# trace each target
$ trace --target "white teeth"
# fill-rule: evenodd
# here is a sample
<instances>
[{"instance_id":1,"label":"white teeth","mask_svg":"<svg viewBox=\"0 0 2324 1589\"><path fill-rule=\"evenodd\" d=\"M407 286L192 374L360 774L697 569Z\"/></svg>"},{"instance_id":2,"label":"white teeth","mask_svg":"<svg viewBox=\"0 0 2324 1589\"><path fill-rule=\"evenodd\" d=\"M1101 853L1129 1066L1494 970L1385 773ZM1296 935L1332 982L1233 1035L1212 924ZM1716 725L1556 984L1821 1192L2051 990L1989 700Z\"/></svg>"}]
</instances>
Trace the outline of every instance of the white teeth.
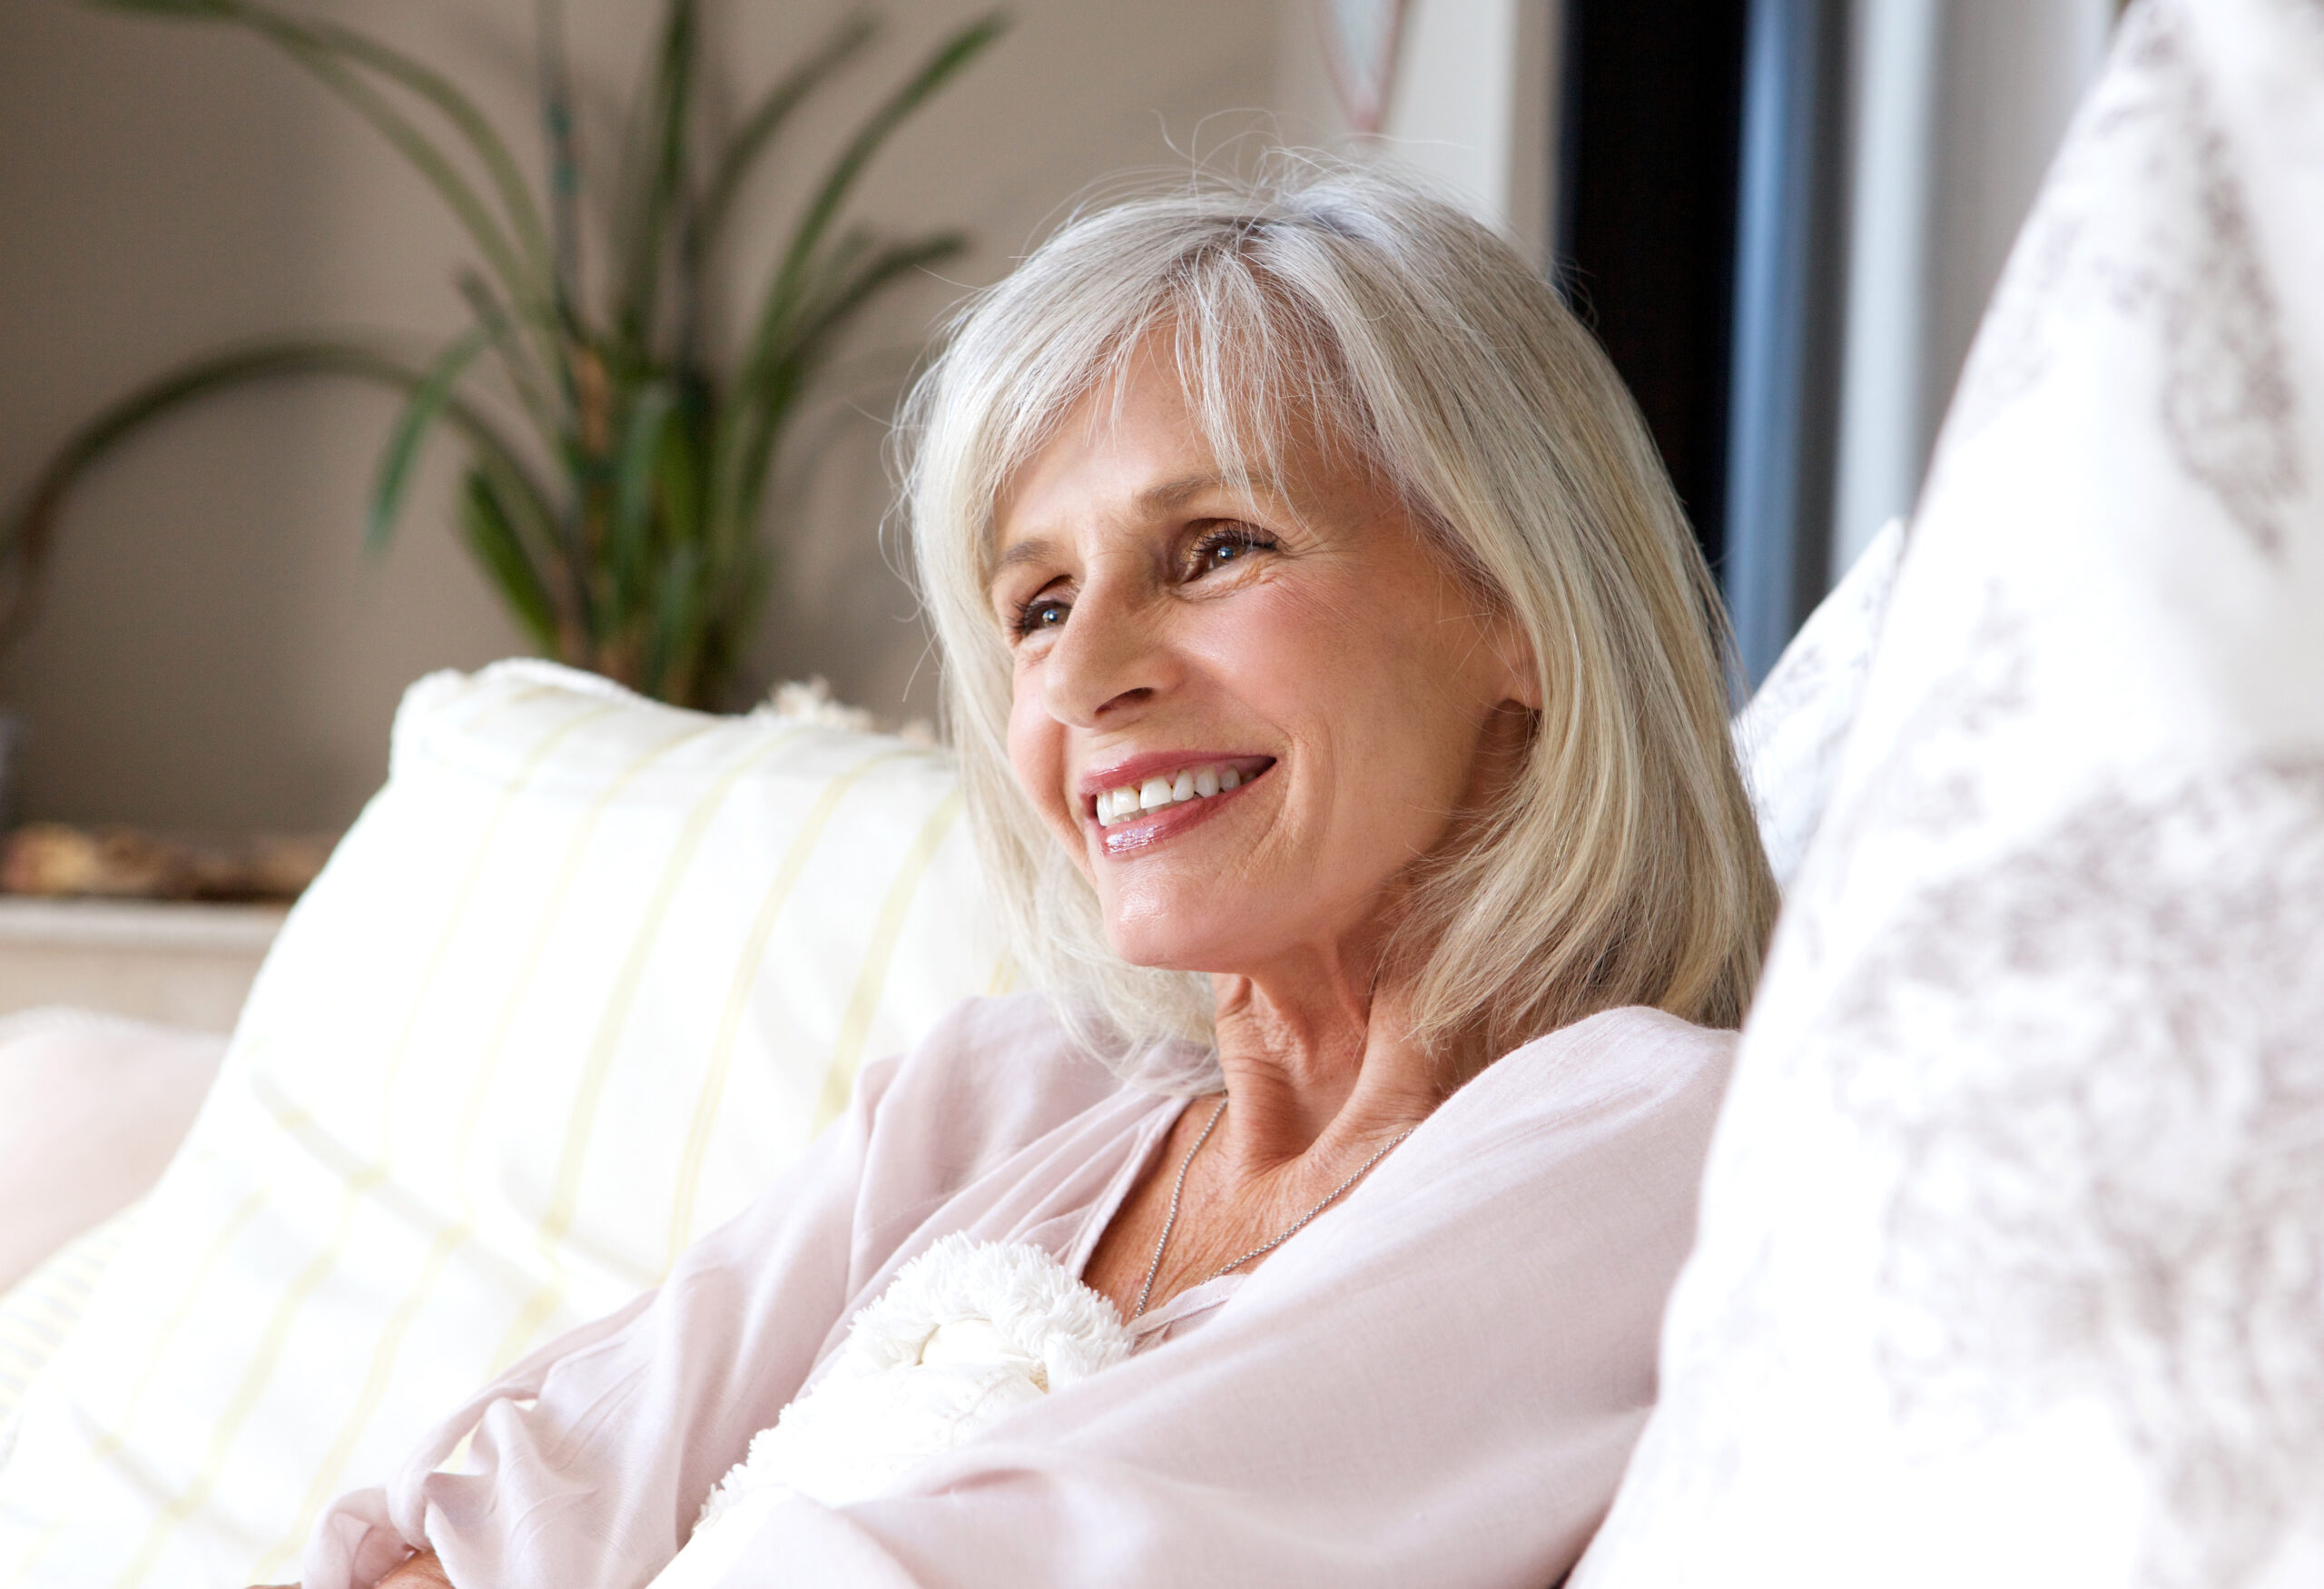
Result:
<instances>
[{"instance_id":1,"label":"white teeth","mask_svg":"<svg viewBox=\"0 0 2324 1589\"><path fill-rule=\"evenodd\" d=\"M1244 779L1232 765L1206 765L1177 770L1174 775L1149 777L1135 787L1127 785L1100 793L1095 799L1096 818L1103 827L1132 817L1197 798L1208 798L1238 786Z\"/></svg>"}]
</instances>

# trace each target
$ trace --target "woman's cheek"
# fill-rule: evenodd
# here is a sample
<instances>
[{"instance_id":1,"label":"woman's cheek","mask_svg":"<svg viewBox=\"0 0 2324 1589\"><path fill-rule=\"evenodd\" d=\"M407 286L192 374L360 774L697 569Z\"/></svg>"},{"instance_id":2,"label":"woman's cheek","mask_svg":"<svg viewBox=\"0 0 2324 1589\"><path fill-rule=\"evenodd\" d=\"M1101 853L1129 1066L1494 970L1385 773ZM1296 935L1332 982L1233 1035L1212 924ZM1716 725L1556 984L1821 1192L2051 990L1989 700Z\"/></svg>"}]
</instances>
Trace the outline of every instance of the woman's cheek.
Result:
<instances>
[{"instance_id":1,"label":"woman's cheek","mask_svg":"<svg viewBox=\"0 0 2324 1589\"><path fill-rule=\"evenodd\" d=\"M1185 637L1185 650L1202 658L1213 678L1231 682L1234 693L1253 699L1288 697L1312 701L1319 688L1328 690L1347 673L1350 626L1347 614L1289 580L1255 579L1249 588L1234 593L1234 599L1211 603L1199 609Z\"/></svg>"},{"instance_id":2,"label":"woman's cheek","mask_svg":"<svg viewBox=\"0 0 2324 1589\"><path fill-rule=\"evenodd\" d=\"M1078 848L1079 825L1077 812L1069 808L1063 788L1064 731L1042 705L1037 671L1021 666L1017 674L1008 735L1009 761L1020 789L1043 818L1071 848Z\"/></svg>"}]
</instances>

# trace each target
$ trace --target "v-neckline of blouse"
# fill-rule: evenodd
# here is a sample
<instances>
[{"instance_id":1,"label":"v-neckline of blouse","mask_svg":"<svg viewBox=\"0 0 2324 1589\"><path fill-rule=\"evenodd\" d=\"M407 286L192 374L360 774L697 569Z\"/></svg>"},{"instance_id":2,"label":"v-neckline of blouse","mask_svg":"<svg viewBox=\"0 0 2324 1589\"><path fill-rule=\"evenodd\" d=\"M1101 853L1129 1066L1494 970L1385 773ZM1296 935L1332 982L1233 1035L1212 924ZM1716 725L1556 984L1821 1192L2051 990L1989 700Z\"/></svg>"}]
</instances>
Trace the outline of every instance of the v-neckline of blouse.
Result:
<instances>
[{"instance_id":1,"label":"v-neckline of blouse","mask_svg":"<svg viewBox=\"0 0 2324 1589\"><path fill-rule=\"evenodd\" d=\"M1192 1100L1177 1100L1176 1108L1157 1108L1138 1128L1138 1137L1107 1187L1084 1213L1080 1226L1059 1258L1077 1278L1082 1278L1098 1244L1145 1173L1152 1167ZM1248 1270L1214 1277L1175 1293L1135 1319L1126 1320L1134 1355L1173 1337L1176 1327L1223 1306L1248 1278Z\"/></svg>"}]
</instances>

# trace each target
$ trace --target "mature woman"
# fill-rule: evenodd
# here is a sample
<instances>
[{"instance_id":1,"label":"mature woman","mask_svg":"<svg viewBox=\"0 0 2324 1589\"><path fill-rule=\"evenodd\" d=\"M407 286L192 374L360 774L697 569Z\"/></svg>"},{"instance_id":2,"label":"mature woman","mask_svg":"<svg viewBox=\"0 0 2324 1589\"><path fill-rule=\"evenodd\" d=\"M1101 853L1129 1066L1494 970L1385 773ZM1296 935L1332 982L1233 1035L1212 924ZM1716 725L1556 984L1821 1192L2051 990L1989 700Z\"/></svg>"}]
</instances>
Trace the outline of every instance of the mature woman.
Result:
<instances>
[{"instance_id":1,"label":"mature woman","mask_svg":"<svg viewBox=\"0 0 2324 1589\"><path fill-rule=\"evenodd\" d=\"M1649 440L1610 368L1551 291L1478 224L1379 178L1336 172L1267 189L1149 199L1080 218L967 311L911 403L910 506L973 818L1019 960L1042 993L966 1005L908 1056L868 1071L848 1116L753 1208L692 1251L660 1291L555 1345L456 1414L388 1489L346 1497L321 1522L307 1560L309 1589L449 1581L466 1589L671 1584L1547 1585L1572 1564L1602 1511L1651 1400L1658 1318L1690 1237L1698 1170L1775 900L1726 735L1711 588Z\"/></svg>"}]
</instances>

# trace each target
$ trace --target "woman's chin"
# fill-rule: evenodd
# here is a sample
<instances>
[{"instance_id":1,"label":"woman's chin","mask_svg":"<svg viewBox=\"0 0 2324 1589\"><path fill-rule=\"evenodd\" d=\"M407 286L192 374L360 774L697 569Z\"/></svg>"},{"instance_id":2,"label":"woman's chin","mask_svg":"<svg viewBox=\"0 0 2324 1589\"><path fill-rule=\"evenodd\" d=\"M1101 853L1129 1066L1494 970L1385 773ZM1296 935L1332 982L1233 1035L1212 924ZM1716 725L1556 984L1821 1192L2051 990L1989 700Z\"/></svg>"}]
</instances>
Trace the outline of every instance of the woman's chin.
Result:
<instances>
[{"instance_id":1,"label":"woman's chin","mask_svg":"<svg viewBox=\"0 0 2324 1589\"><path fill-rule=\"evenodd\" d=\"M1116 952L1128 963L1144 969L1166 972L1191 972L1210 970L1208 957L1190 957L1187 952L1175 945L1155 945L1137 944L1127 946L1118 945Z\"/></svg>"},{"instance_id":2,"label":"woman's chin","mask_svg":"<svg viewBox=\"0 0 2324 1589\"><path fill-rule=\"evenodd\" d=\"M1252 952L1243 932L1221 929L1214 932L1188 931L1183 923L1167 925L1157 923L1127 928L1119 923L1109 924L1108 937L1117 955L1132 965L1158 971L1216 973L1247 962Z\"/></svg>"}]
</instances>

